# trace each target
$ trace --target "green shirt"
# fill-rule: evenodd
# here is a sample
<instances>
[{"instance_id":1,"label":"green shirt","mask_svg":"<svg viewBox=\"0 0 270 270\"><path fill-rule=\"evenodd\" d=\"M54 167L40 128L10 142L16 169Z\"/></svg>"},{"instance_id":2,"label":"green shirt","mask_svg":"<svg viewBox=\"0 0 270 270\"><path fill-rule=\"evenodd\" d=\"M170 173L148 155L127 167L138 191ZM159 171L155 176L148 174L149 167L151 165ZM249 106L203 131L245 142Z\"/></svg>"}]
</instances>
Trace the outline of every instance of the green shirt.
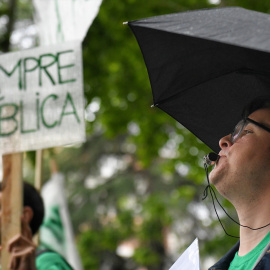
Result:
<instances>
[{"instance_id":1,"label":"green shirt","mask_svg":"<svg viewBox=\"0 0 270 270\"><path fill-rule=\"evenodd\" d=\"M48 251L49 252L45 252L36 257L36 266L37 270L72 270L72 269L65 260L64 258L57 253Z\"/></svg>"},{"instance_id":2,"label":"green shirt","mask_svg":"<svg viewBox=\"0 0 270 270\"><path fill-rule=\"evenodd\" d=\"M229 270L252 270L257 260L264 249L270 241L270 232L268 232L268 233L264 238L255 248L245 255L243 256L238 256L238 252L236 252L235 256L230 265Z\"/></svg>"}]
</instances>

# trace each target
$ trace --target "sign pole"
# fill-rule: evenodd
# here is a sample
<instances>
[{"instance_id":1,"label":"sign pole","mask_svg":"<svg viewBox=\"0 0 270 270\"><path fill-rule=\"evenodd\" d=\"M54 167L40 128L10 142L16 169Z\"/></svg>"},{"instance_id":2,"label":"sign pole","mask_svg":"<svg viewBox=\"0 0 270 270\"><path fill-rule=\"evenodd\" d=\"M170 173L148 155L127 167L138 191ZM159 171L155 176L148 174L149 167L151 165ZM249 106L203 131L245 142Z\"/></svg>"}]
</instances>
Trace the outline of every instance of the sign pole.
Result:
<instances>
[{"instance_id":1,"label":"sign pole","mask_svg":"<svg viewBox=\"0 0 270 270\"><path fill-rule=\"evenodd\" d=\"M42 173L43 169L42 165L43 161L43 150L41 149L37 150L36 149L35 162L35 182L34 184L36 189L40 192L42 187ZM39 231L33 238L34 243L38 246L39 244L40 239L39 238Z\"/></svg>"},{"instance_id":2,"label":"sign pole","mask_svg":"<svg viewBox=\"0 0 270 270\"><path fill-rule=\"evenodd\" d=\"M12 154L3 155L3 171L2 194L2 216L1 233L2 237L1 264L2 270L9 270L8 266L10 259L10 254L8 251L8 241L17 234L21 233L21 226L22 204L22 153L16 153Z\"/></svg>"},{"instance_id":3,"label":"sign pole","mask_svg":"<svg viewBox=\"0 0 270 270\"><path fill-rule=\"evenodd\" d=\"M35 168L35 188L39 191L41 190L42 184L42 163L43 151L41 148L40 150L36 150Z\"/></svg>"}]
</instances>

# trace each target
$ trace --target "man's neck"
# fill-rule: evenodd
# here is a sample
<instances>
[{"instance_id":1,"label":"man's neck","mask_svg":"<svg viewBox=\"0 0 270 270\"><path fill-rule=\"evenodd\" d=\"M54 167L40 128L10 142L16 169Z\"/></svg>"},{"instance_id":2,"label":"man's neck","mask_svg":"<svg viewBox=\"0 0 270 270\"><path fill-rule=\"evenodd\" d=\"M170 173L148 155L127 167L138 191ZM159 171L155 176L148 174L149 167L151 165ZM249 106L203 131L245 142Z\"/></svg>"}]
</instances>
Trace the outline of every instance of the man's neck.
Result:
<instances>
[{"instance_id":1,"label":"man's neck","mask_svg":"<svg viewBox=\"0 0 270 270\"><path fill-rule=\"evenodd\" d=\"M267 234L269 232L270 228L266 227L266 228L259 230L255 231L243 232L244 231L240 229L240 245L238 253L239 256L243 256L245 255L255 248L264 238ZM246 229L249 230L251 229Z\"/></svg>"},{"instance_id":2,"label":"man's neck","mask_svg":"<svg viewBox=\"0 0 270 270\"><path fill-rule=\"evenodd\" d=\"M253 249L260 243L270 230L270 225L266 227L270 222L270 202L268 204L257 202L253 204L249 204L245 209L238 209L238 213L240 224L244 226L248 226L251 228L256 229L261 227L265 227L257 230L252 230L248 228L240 226L240 245L238 255L243 256L250 252Z\"/></svg>"}]
</instances>

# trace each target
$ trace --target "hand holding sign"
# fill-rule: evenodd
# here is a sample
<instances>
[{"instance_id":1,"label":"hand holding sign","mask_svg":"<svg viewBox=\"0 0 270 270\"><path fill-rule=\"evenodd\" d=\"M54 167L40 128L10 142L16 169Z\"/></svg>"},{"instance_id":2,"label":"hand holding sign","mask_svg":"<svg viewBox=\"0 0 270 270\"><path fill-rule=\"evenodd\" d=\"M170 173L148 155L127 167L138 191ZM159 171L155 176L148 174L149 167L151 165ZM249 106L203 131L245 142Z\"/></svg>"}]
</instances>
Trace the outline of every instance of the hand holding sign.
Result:
<instances>
[{"instance_id":1,"label":"hand holding sign","mask_svg":"<svg viewBox=\"0 0 270 270\"><path fill-rule=\"evenodd\" d=\"M9 265L10 270L11 269L18 270L36 270L35 261L36 256L35 251L36 253L36 247L32 240L32 234L28 224L23 218L21 218L22 226L22 230L21 234L18 234L8 241L8 249L11 254Z\"/></svg>"}]
</instances>

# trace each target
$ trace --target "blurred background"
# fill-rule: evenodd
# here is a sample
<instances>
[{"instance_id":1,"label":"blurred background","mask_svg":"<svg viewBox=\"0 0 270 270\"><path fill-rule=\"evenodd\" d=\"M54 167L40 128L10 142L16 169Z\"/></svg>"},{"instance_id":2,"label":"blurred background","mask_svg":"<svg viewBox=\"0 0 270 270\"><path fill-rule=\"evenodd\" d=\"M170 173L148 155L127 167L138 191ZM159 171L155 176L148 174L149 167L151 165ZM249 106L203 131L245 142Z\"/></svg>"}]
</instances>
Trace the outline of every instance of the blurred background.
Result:
<instances>
[{"instance_id":1,"label":"blurred background","mask_svg":"<svg viewBox=\"0 0 270 270\"><path fill-rule=\"evenodd\" d=\"M103 0L100 9L83 42L84 93L85 97L85 116L87 141L82 144L43 150L43 184L50 178L51 172L49 165L50 160L55 160L59 170L64 175L66 195L77 247L85 270L89 269L114 270L159 270L168 269L184 250L198 237L202 270L208 269L214 262L227 252L237 239L226 236L217 219L210 198L202 201L206 180L203 164L203 156L210 151L207 147L177 122L157 108L152 108L152 95L146 68L138 45L130 29L123 22L159 15L198 9L231 6L238 6L270 14L270 2L266 0L127 0L119 1ZM38 30L33 19L35 12L31 0L0 0L0 54L39 46ZM24 180L34 183L35 152L26 152L24 160ZM220 216L230 234L238 235L238 228L219 210ZM229 203L220 198L223 204L230 213L233 211Z\"/></svg>"}]
</instances>

